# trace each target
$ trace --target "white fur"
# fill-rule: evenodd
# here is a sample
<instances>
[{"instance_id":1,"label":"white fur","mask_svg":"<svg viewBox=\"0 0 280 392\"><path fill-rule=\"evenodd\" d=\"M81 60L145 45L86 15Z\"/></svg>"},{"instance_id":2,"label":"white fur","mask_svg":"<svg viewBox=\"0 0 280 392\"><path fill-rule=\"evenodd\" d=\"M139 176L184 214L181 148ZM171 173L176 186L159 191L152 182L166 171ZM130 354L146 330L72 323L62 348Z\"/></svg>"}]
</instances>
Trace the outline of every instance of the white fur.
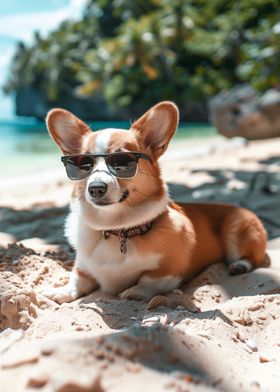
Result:
<instances>
[{"instance_id":1,"label":"white fur","mask_svg":"<svg viewBox=\"0 0 280 392\"><path fill-rule=\"evenodd\" d=\"M173 225L174 231L179 232L183 229L186 223L186 218L185 216L174 209L169 207L167 207L168 213Z\"/></svg>"},{"instance_id":2,"label":"white fur","mask_svg":"<svg viewBox=\"0 0 280 392\"><path fill-rule=\"evenodd\" d=\"M73 271L70 275L69 283L64 286L60 287L55 287L43 290L43 294L50 298L59 303L71 302L83 295L88 293L96 288L97 288L97 283L93 280L85 278L81 276L74 272Z\"/></svg>"},{"instance_id":3,"label":"white fur","mask_svg":"<svg viewBox=\"0 0 280 392\"><path fill-rule=\"evenodd\" d=\"M180 283L183 279L170 275L159 278L152 278L148 276L144 276L140 278L137 284L127 289L120 294L120 298L133 299L138 299L147 300L153 297L154 295L168 292L176 288Z\"/></svg>"},{"instance_id":4,"label":"white fur","mask_svg":"<svg viewBox=\"0 0 280 392\"><path fill-rule=\"evenodd\" d=\"M149 253L144 256L139 254L133 245L133 240L127 240L127 253L123 255L120 251L120 245L118 237L110 235L108 239L104 239L103 234L92 229L86 225L80 223L79 230L79 246L77 251L76 264L77 268L86 272L93 276L104 291L108 291L114 293L119 293L136 282L144 271L155 269L159 264L161 255Z\"/></svg>"},{"instance_id":5,"label":"white fur","mask_svg":"<svg viewBox=\"0 0 280 392\"><path fill-rule=\"evenodd\" d=\"M90 227L96 230L105 230L123 228L127 228L139 225L152 220L161 214L165 210L169 200L168 195L166 194L159 199L155 200L148 200L136 206L129 206L123 203L114 204L106 206L96 206L92 204L90 207L92 210L92 214L88 214L87 206L81 204L81 210L83 218Z\"/></svg>"},{"instance_id":6,"label":"white fur","mask_svg":"<svg viewBox=\"0 0 280 392\"><path fill-rule=\"evenodd\" d=\"M108 152L108 149L111 137L118 129L110 128L109 128L97 132L97 135L95 143L95 148L94 153L99 154L105 153Z\"/></svg>"},{"instance_id":7,"label":"white fur","mask_svg":"<svg viewBox=\"0 0 280 392\"><path fill-rule=\"evenodd\" d=\"M90 176L87 181L87 185L85 195L87 202L94 204L92 199L88 191L89 184L96 182L102 182L106 184L108 188L106 193L105 198L109 202L117 202L121 199L122 195L122 191L115 177L109 172L106 164L103 158L99 158L93 172Z\"/></svg>"},{"instance_id":8,"label":"white fur","mask_svg":"<svg viewBox=\"0 0 280 392\"><path fill-rule=\"evenodd\" d=\"M80 270L86 272L95 278L103 290L118 294L129 287L135 284L145 271L154 270L159 266L161 255L152 253L144 255L145 257L137 252L133 245L133 240L127 239L127 245L128 251L124 256L120 251L120 243L118 237L111 235L105 240L101 230L123 227L131 227L153 219L161 213L166 207L169 199L167 193L159 200L155 201L148 201L138 206L134 207L124 206L120 204L107 207L95 208L92 204L90 207L93 212L93 217L88 215L84 210L85 206L81 201L77 200L71 204L71 212L66 220L65 233L72 246L76 248L77 252L75 266ZM152 280L150 285L142 278L141 288L144 285L151 288L147 292L147 297L151 297L154 292L162 292L170 290L170 285L175 288L180 280L173 278L171 279ZM71 295L76 298L75 283L79 286L79 281L73 281L71 285L60 288L61 294L61 298L69 298ZM60 302L59 293L56 292L55 296L50 296ZM117 213L123 220L116 220Z\"/></svg>"},{"instance_id":9,"label":"white fur","mask_svg":"<svg viewBox=\"0 0 280 392\"><path fill-rule=\"evenodd\" d=\"M90 183L97 182L102 182L106 184L108 188L106 194L103 199L105 202L112 203L118 202L122 196L122 190L119 185L117 179L110 172L105 162L104 158L100 157L97 161L93 172L87 181L87 185L85 195L87 202L95 205L93 200L89 194L87 190ZM120 131L117 129L110 128L98 132L95 142L95 148L93 153L100 154L107 153L108 151L110 141L112 136L115 132ZM100 207L104 209L104 206Z\"/></svg>"},{"instance_id":10,"label":"white fur","mask_svg":"<svg viewBox=\"0 0 280 392\"><path fill-rule=\"evenodd\" d=\"M64 232L65 236L68 240L69 244L75 249L77 248L78 244L78 233L79 217L78 210L79 204L77 203L71 203L70 208L70 212L67 217L65 221Z\"/></svg>"}]
</instances>

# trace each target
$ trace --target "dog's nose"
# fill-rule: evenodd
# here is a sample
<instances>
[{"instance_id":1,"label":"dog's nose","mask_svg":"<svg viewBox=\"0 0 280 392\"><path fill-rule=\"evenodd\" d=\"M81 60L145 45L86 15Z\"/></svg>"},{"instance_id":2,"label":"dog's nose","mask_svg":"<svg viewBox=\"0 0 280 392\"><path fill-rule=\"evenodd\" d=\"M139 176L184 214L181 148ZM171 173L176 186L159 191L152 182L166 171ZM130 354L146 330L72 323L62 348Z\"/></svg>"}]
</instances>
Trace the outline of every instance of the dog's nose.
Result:
<instances>
[{"instance_id":1,"label":"dog's nose","mask_svg":"<svg viewBox=\"0 0 280 392\"><path fill-rule=\"evenodd\" d=\"M96 199L101 197L104 196L107 191L107 184L103 182L91 182L88 187L88 191L91 196L92 197Z\"/></svg>"}]
</instances>

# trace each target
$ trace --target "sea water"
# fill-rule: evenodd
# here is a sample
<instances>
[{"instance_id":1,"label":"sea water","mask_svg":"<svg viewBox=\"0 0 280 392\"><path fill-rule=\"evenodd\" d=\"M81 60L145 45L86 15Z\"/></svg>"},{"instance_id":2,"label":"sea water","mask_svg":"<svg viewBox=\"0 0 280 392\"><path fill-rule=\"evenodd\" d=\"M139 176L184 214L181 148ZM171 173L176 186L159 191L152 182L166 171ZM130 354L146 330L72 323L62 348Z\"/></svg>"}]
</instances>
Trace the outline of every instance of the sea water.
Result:
<instances>
[{"instance_id":1,"label":"sea water","mask_svg":"<svg viewBox=\"0 0 280 392\"><path fill-rule=\"evenodd\" d=\"M46 126L43 122L39 122L32 120L20 120L0 121L0 177L5 177L14 175L29 174L33 172L37 174L42 170L51 169L57 167L60 163L60 157L61 153L57 146L51 139L47 131ZM203 138L217 135L215 128L207 124L181 124L175 135L175 139L179 140L183 140L191 138ZM106 128L120 128L129 129L131 123L127 122L119 122L96 122L90 125L92 129L96 130Z\"/></svg>"}]
</instances>

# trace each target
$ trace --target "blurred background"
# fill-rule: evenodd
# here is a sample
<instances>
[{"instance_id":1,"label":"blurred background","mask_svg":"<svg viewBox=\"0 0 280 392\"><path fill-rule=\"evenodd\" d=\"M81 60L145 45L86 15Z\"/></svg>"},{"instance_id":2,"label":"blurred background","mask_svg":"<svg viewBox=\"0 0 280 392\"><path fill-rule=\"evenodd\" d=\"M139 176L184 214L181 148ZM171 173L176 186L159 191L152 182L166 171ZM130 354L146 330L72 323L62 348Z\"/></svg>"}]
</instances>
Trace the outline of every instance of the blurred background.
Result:
<instances>
[{"instance_id":1,"label":"blurred background","mask_svg":"<svg viewBox=\"0 0 280 392\"><path fill-rule=\"evenodd\" d=\"M96 129L108 126L126 127L153 104L165 99L174 100L180 109L181 123L176 139L215 137L217 130L227 137L240 136L250 139L280 136L280 118L267 130L267 120L279 113L280 37L279 4L278 0L257 0L235 1L213 0L52 0L11 0L0 4L0 100L0 165L5 168L1 175L21 174L31 170L35 162L37 168L57 165L57 149L48 136L44 123L44 119L48 110L56 106L66 108L81 117ZM13 157L7 166L7 155Z\"/></svg>"}]
</instances>

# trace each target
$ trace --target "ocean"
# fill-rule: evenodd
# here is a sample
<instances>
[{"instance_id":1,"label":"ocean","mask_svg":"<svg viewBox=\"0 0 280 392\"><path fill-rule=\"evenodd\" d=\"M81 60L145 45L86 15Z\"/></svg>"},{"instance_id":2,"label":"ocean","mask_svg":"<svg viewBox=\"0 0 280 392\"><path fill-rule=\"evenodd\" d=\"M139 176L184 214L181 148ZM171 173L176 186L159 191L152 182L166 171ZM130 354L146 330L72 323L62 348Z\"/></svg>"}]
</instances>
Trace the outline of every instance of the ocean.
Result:
<instances>
[{"instance_id":1,"label":"ocean","mask_svg":"<svg viewBox=\"0 0 280 392\"><path fill-rule=\"evenodd\" d=\"M55 168L60 162L60 151L56 145L51 139L43 122L36 122L31 119L20 121L13 120L9 121L0 121L0 177L4 177L16 175L16 176L34 172L38 173L40 170L44 170L50 168ZM216 129L208 124L181 124L175 135L175 139L180 140L209 137L217 135ZM94 124L90 124L92 129L96 130L106 128L122 128L129 129L130 125L129 122L95 122Z\"/></svg>"}]
</instances>

